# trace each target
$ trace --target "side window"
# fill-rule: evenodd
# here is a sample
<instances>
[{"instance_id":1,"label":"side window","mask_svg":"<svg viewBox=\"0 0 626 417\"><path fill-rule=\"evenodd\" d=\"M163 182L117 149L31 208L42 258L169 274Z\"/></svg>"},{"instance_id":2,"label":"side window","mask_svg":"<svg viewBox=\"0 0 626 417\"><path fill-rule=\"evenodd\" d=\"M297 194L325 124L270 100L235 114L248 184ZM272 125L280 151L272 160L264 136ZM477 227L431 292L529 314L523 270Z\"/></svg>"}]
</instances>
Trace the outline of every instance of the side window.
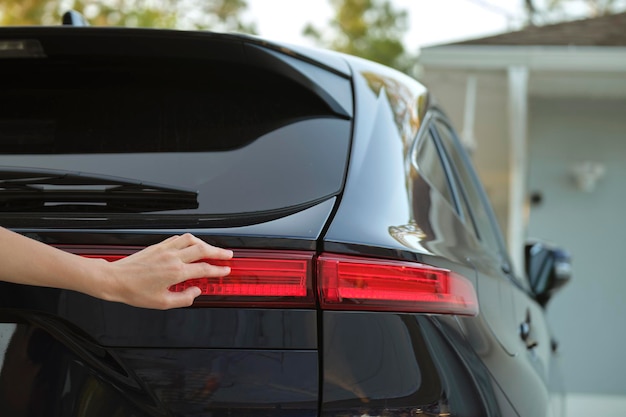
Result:
<instances>
[{"instance_id":1,"label":"side window","mask_svg":"<svg viewBox=\"0 0 626 417\"><path fill-rule=\"evenodd\" d=\"M453 208L456 207L454 202L450 184L443 165L441 156L430 131L428 131L419 141L416 151L413 158L421 174L449 203Z\"/></svg>"},{"instance_id":2,"label":"side window","mask_svg":"<svg viewBox=\"0 0 626 417\"><path fill-rule=\"evenodd\" d=\"M462 154L460 150L460 145L451 127L440 120L436 120L436 125L438 134L450 161L453 166L453 171L457 181L460 186L460 192L469 206L469 216L479 239L492 253L500 254L504 251L499 231L493 219L490 208L475 174L468 161Z\"/></svg>"}]
</instances>

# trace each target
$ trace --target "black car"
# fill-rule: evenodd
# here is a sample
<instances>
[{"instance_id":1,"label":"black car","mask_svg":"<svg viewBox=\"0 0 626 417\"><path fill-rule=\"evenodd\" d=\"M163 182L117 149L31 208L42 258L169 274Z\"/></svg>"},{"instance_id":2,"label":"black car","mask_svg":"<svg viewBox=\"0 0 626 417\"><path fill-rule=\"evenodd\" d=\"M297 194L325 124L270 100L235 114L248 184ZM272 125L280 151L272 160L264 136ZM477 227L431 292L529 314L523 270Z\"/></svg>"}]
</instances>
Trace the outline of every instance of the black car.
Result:
<instances>
[{"instance_id":1,"label":"black car","mask_svg":"<svg viewBox=\"0 0 626 417\"><path fill-rule=\"evenodd\" d=\"M568 279L568 259L558 250L540 243L528 244L525 275L515 275L485 194L450 122L424 86L402 73L369 61L337 53L275 43L253 36L165 30L59 26L0 28L0 225L72 253L114 261L172 235L190 232L209 243L234 250L231 276L179 284L173 291L195 284L204 290L192 307L163 311L136 308L69 291L4 283L0 286L0 414L4 416L104 416L321 417L518 416L560 416L557 346L546 323L544 308L553 292Z\"/></svg>"}]
</instances>

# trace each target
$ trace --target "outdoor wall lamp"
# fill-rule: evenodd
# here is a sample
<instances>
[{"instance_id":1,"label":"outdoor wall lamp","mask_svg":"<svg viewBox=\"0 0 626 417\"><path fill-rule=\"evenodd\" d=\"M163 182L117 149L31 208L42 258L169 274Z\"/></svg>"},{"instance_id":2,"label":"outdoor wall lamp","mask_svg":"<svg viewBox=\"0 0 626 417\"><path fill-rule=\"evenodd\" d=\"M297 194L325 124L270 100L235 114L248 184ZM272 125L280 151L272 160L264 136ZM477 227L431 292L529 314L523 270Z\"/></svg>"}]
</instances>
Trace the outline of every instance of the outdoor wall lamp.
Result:
<instances>
[{"instance_id":1,"label":"outdoor wall lamp","mask_svg":"<svg viewBox=\"0 0 626 417\"><path fill-rule=\"evenodd\" d=\"M595 188L597 183L605 174L606 169L603 163L589 161L584 161L574 165L570 171L571 176L579 190L586 192L592 192Z\"/></svg>"}]
</instances>

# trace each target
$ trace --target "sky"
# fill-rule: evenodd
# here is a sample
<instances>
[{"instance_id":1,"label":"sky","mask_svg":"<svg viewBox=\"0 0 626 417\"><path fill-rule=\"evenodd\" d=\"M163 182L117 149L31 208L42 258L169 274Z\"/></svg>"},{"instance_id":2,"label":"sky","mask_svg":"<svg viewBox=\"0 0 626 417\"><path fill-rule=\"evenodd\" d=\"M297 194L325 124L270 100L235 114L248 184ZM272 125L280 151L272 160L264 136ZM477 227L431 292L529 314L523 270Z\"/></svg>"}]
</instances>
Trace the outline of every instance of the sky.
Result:
<instances>
[{"instance_id":1,"label":"sky","mask_svg":"<svg viewBox=\"0 0 626 417\"><path fill-rule=\"evenodd\" d=\"M522 0L390 0L395 8L407 10L409 17L410 28L405 39L405 44L408 50L418 52L420 48L431 45L491 35L516 29L522 15ZM309 46L313 43L300 34L307 23L313 23L315 27L323 28L332 17L333 13L329 0L247 0L250 20L255 22L260 36L279 41Z\"/></svg>"}]
</instances>

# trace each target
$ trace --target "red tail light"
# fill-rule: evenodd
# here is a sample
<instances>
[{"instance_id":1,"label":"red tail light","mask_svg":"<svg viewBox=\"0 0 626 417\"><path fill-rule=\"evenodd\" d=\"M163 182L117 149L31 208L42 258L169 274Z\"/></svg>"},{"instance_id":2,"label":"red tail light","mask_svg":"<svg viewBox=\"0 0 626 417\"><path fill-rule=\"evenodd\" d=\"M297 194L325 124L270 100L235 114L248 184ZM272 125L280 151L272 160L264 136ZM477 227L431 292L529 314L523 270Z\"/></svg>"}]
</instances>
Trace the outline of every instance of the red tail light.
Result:
<instances>
[{"instance_id":1,"label":"red tail light","mask_svg":"<svg viewBox=\"0 0 626 417\"><path fill-rule=\"evenodd\" d=\"M212 278L207 277L189 280L170 287L172 291L182 291L189 287L195 286L201 288L201 294L193 304L199 306L207 305L218 306L235 306L252 307L256 306L273 307L291 307L314 308L316 304L312 284L313 256L312 252L237 250L233 259L226 261L210 260L210 264L228 266L232 269L228 276ZM99 255L90 253L81 255L92 258L100 258L110 261L116 261L128 255Z\"/></svg>"},{"instance_id":2,"label":"red tail light","mask_svg":"<svg viewBox=\"0 0 626 417\"><path fill-rule=\"evenodd\" d=\"M181 291L191 286L198 286L202 292L193 304L197 306L249 306L315 308L317 295L320 307L324 310L348 310L428 313L439 314L477 315L478 303L475 289L469 280L449 270L407 261L399 261L329 254L323 254L317 257L310 252L236 250L234 258L228 261L209 261L214 264L231 266L231 274L225 277L213 278L202 278L186 281L171 287L171 291ZM112 262L126 255L101 255L90 254L82 256L103 258ZM314 268L316 272L317 294L313 292Z\"/></svg>"},{"instance_id":3,"label":"red tail light","mask_svg":"<svg viewBox=\"0 0 626 417\"><path fill-rule=\"evenodd\" d=\"M321 309L338 310L407 311L412 312L476 315L478 311L478 304L476 294L471 282L465 278L448 270L411 262L382 260L325 254L317 259Z\"/></svg>"},{"instance_id":4,"label":"red tail light","mask_svg":"<svg viewBox=\"0 0 626 417\"><path fill-rule=\"evenodd\" d=\"M295 305L303 307L315 307L314 294L312 288L312 253L286 252L237 251L234 258L228 261L211 261L212 264L230 266L231 272L229 276L216 278L204 278L189 280L171 287L171 291L181 291L191 286L197 286L202 290L201 295L197 300L196 304L221 302L222 305L226 303L239 305L251 303L263 303L263 305L284 306Z\"/></svg>"}]
</instances>

